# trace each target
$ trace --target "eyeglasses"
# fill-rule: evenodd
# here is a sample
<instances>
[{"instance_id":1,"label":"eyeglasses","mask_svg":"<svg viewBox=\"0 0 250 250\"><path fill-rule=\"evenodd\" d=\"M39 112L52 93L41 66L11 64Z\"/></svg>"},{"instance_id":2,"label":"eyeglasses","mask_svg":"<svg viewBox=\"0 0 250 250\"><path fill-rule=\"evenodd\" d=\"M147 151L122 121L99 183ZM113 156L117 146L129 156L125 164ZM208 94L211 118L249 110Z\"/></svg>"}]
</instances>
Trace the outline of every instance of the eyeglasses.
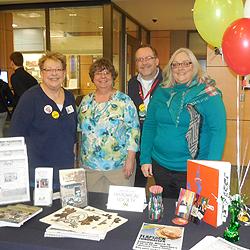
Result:
<instances>
[{"instance_id":1,"label":"eyeglasses","mask_svg":"<svg viewBox=\"0 0 250 250\"><path fill-rule=\"evenodd\" d=\"M64 69L52 69L48 68L50 69L44 68L43 71L49 73L56 72L54 73L59 73L64 71Z\"/></svg>"},{"instance_id":2,"label":"eyeglasses","mask_svg":"<svg viewBox=\"0 0 250 250\"><path fill-rule=\"evenodd\" d=\"M180 63L178 62L172 62L171 67L173 68L171 69L176 69L181 66L181 67L185 68L189 67L192 63L191 61L184 61Z\"/></svg>"},{"instance_id":3,"label":"eyeglasses","mask_svg":"<svg viewBox=\"0 0 250 250\"><path fill-rule=\"evenodd\" d=\"M111 76L111 72L107 71L108 70L104 70L102 71L98 71L93 74L98 77L105 76Z\"/></svg>"},{"instance_id":4,"label":"eyeglasses","mask_svg":"<svg viewBox=\"0 0 250 250\"><path fill-rule=\"evenodd\" d=\"M157 58L153 56L148 56L146 57L142 57L136 58L136 62L147 62L151 60Z\"/></svg>"}]
</instances>

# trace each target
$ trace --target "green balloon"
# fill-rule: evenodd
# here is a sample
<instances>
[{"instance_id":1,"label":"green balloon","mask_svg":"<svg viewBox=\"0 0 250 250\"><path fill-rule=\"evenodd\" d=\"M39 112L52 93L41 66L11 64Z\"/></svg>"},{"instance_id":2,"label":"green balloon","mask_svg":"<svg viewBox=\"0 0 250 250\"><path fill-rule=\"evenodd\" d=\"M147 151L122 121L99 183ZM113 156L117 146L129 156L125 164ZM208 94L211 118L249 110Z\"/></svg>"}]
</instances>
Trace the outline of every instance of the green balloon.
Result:
<instances>
[{"instance_id":1,"label":"green balloon","mask_svg":"<svg viewBox=\"0 0 250 250\"><path fill-rule=\"evenodd\" d=\"M238 19L243 17L244 7L243 9L243 4L242 0L196 0L194 6L193 16L195 25L199 33L204 40L209 44L215 47L221 48L222 38L224 33L228 26L234 21Z\"/></svg>"}]
</instances>

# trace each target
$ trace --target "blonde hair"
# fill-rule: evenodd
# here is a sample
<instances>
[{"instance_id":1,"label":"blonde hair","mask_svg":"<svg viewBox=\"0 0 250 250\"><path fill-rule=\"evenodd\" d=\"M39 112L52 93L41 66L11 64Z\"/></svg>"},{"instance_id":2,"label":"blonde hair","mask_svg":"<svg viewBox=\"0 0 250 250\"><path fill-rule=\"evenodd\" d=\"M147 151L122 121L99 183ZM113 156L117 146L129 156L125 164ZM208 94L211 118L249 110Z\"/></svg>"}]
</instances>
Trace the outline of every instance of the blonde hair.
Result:
<instances>
[{"instance_id":1,"label":"blonde hair","mask_svg":"<svg viewBox=\"0 0 250 250\"><path fill-rule=\"evenodd\" d=\"M193 67L193 72L192 79L190 79L191 82L194 77L197 77L197 81L199 82L203 82L211 78L208 76L207 75L205 71L204 73L197 59L191 50L187 48L180 48L174 52L171 57L168 63L163 70L163 84L161 84L165 87L172 87L175 83L175 79L174 79L171 66L177 54L184 52L189 58L192 63Z\"/></svg>"},{"instance_id":2,"label":"blonde hair","mask_svg":"<svg viewBox=\"0 0 250 250\"><path fill-rule=\"evenodd\" d=\"M55 52L47 51L45 55L44 55L40 58L38 63L40 70L43 70L43 67L46 60L49 59L56 61L60 61L62 64L63 69L65 70L66 68L66 56L58 52Z\"/></svg>"}]
</instances>

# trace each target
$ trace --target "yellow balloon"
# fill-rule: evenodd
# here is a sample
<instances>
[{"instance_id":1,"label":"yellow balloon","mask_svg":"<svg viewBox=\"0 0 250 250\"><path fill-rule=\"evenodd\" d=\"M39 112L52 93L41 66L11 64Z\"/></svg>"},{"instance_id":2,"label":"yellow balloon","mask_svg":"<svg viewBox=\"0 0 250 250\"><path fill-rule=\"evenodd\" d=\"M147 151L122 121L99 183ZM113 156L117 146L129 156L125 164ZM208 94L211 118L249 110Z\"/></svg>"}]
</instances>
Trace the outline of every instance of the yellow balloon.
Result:
<instances>
[{"instance_id":1,"label":"yellow balloon","mask_svg":"<svg viewBox=\"0 0 250 250\"><path fill-rule=\"evenodd\" d=\"M199 33L204 40L209 44L215 47L221 48L222 38L224 33L228 26L235 20L243 17L244 9L242 0L196 0L194 6L193 16L195 25Z\"/></svg>"}]
</instances>

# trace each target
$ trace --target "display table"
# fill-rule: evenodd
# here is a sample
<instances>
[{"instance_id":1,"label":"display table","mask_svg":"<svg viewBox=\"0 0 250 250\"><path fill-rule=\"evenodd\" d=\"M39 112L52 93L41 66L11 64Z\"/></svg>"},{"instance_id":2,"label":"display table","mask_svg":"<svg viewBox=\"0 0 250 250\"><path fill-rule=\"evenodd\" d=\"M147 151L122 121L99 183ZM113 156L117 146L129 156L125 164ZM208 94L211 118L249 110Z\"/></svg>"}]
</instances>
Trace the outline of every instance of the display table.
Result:
<instances>
[{"instance_id":1,"label":"display table","mask_svg":"<svg viewBox=\"0 0 250 250\"><path fill-rule=\"evenodd\" d=\"M59 249L78 250L79 249L92 250L100 249L105 250L131 250L135 241L137 235L143 222L149 222L147 209L142 213L118 211L119 215L128 219L128 222L110 232L108 232L105 239L99 242L95 241L66 238L46 238L43 236L46 228L50 225L39 222L39 219L61 208L60 201L58 200L53 202L53 207L44 207L43 212L25 223L21 228L8 228L6 227L0 228L0 250L10 250L14 249L19 250L46 250ZM190 222L185 227L183 245L183 249L189 249L204 237L207 235L222 236L228 222L217 228L215 228L202 222L199 226ZM88 198L88 204L95 207L106 211L106 205L108 196L106 194L94 193L89 193ZM174 215L175 200L168 199L164 199L164 218L158 223L161 224L174 225L171 221ZM250 248L250 227L240 227L240 238L239 245Z\"/></svg>"}]
</instances>

